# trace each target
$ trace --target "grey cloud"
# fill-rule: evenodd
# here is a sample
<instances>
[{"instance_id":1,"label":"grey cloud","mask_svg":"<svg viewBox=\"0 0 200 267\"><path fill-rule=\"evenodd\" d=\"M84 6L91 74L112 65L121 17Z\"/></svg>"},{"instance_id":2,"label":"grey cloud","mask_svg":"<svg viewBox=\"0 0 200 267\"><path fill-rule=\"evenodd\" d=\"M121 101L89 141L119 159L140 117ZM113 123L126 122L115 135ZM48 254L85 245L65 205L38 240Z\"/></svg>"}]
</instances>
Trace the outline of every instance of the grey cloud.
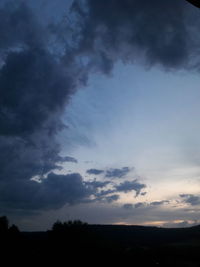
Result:
<instances>
[{"instance_id":1,"label":"grey cloud","mask_svg":"<svg viewBox=\"0 0 200 267\"><path fill-rule=\"evenodd\" d=\"M105 174L105 177L110 178L121 178L123 177L131 171L132 170L128 167L124 167L120 169L116 168L112 168L107 170ZM105 172L103 171L105 170L95 169L89 169L86 171L88 174L99 175Z\"/></svg>"},{"instance_id":2,"label":"grey cloud","mask_svg":"<svg viewBox=\"0 0 200 267\"><path fill-rule=\"evenodd\" d=\"M63 159L63 161L75 163L78 163L78 160L73 157L65 156Z\"/></svg>"},{"instance_id":3,"label":"grey cloud","mask_svg":"<svg viewBox=\"0 0 200 267\"><path fill-rule=\"evenodd\" d=\"M102 197L116 192L118 191L114 189L108 189L106 190L101 190L100 192L96 193L97 198L98 197Z\"/></svg>"},{"instance_id":4,"label":"grey cloud","mask_svg":"<svg viewBox=\"0 0 200 267\"><path fill-rule=\"evenodd\" d=\"M150 205L155 206L159 206L170 202L167 200L161 200L163 201L158 201L150 202Z\"/></svg>"},{"instance_id":5,"label":"grey cloud","mask_svg":"<svg viewBox=\"0 0 200 267\"><path fill-rule=\"evenodd\" d=\"M134 208L138 209L139 208L145 207L146 205L145 204L147 203L142 202L138 202L134 204L131 204L127 203L129 204L124 204L123 207L124 208L128 210L130 210Z\"/></svg>"},{"instance_id":6,"label":"grey cloud","mask_svg":"<svg viewBox=\"0 0 200 267\"><path fill-rule=\"evenodd\" d=\"M184 220L180 222L168 222L163 224L162 226L168 228L180 228L191 227L199 224L199 222L197 221L192 221L192 222L190 221Z\"/></svg>"},{"instance_id":7,"label":"grey cloud","mask_svg":"<svg viewBox=\"0 0 200 267\"><path fill-rule=\"evenodd\" d=\"M92 181L86 182L87 185L94 188L100 188L104 187L109 184L111 183L109 181L105 181L101 182L101 181L94 180Z\"/></svg>"},{"instance_id":8,"label":"grey cloud","mask_svg":"<svg viewBox=\"0 0 200 267\"><path fill-rule=\"evenodd\" d=\"M109 203L111 203L118 200L120 197L119 195L115 194L110 196L105 197L105 201Z\"/></svg>"},{"instance_id":9,"label":"grey cloud","mask_svg":"<svg viewBox=\"0 0 200 267\"><path fill-rule=\"evenodd\" d=\"M129 210L133 209L133 204L127 203L128 204L124 204L123 207L125 209Z\"/></svg>"},{"instance_id":10,"label":"grey cloud","mask_svg":"<svg viewBox=\"0 0 200 267\"><path fill-rule=\"evenodd\" d=\"M114 194L118 192L117 191L112 189L104 190L98 190L105 186L102 181L102 183L95 184L86 182L85 184L86 184L91 191L93 196L93 198L91 198L86 201L87 203L91 203L102 202L111 203L118 200L120 198L120 194Z\"/></svg>"},{"instance_id":11,"label":"grey cloud","mask_svg":"<svg viewBox=\"0 0 200 267\"><path fill-rule=\"evenodd\" d=\"M104 176L111 178L121 178L128 174L130 172L130 168L128 167L124 167L120 169L115 168L117 169L110 169L106 171L106 175Z\"/></svg>"},{"instance_id":12,"label":"grey cloud","mask_svg":"<svg viewBox=\"0 0 200 267\"><path fill-rule=\"evenodd\" d=\"M115 186L116 190L119 192L125 192L125 193L129 192L133 190L136 192L136 196L138 196L140 193L142 189L146 188L146 185L144 184L142 184L136 180L132 180L134 181L126 181Z\"/></svg>"},{"instance_id":13,"label":"grey cloud","mask_svg":"<svg viewBox=\"0 0 200 267\"><path fill-rule=\"evenodd\" d=\"M92 203L92 202L96 203L98 202L105 203L109 203L109 204L114 202L118 200L119 198L120 200L120 195L116 194L111 195L109 194L103 194L99 193L101 194L95 194L95 198L94 199L90 199L88 202ZM109 193L113 193L115 192L111 192Z\"/></svg>"},{"instance_id":14,"label":"grey cloud","mask_svg":"<svg viewBox=\"0 0 200 267\"><path fill-rule=\"evenodd\" d=\"M144 205L147 204L143 202L139 202L134 205L136 209L137 208L141 208L146 206Z\"/></svg>"},{"instance_id":15,"label":"grey cloud","mask_svg":"<svg viewBox=\"0 0 200 267\"><path fill-rule=\"evenodd\" d=\"M180 197L184 199L184 202L193 206L195 205L199 205L200 203L200 197L198 196L196 196L192 194L180 194Z\"/></svg>"},{"instance_id":16,"label":"grey cloud","mask_svg":"<svg viewBox=\"0 0 200 267\"><path fill-rule=\"evenodd\" d=\"M136 197L140 194L142 189L146 188L146 185L141 183L137 180L130 181L126 181L122 183L118 184L108 181L101 182L94 180L95 181L87 182L87 185L89 185L93 187L94 188L98 189L103 188L103 189L95 193L95 196L100 199L101 198L114 193L121 193L119 192L127 193L133 191L137 192L136 193ZM105 189L103 187L107 186L108 185L111 187L107 189Z\"/></svg>"},{"instance_id":17,"label":"grey cloud","mask_svg":"<svg viewBox=\"0 0 200 267\"><path fill-rule=\"evenodd\" d=\"M168 200L164 200L160 201L156 201L148 203L149 202L138 202L133 205L134 204L125 204L123 207L127 209L131 209L135 207L136 208L140 208L154 206L160 206L166 203L170 203L169 202Z\"/></svg>"},{"instance_id":18,"label":"grey cloud","mask_svg":"<svg viewBox=\"0 0 200 267\"><path fill-rule=\"evenodd\" d=\"M105 170L93 169L88 169L86 172L89 174L98 175L102 174L104 171Z\"/></svg>"}]
</instances>

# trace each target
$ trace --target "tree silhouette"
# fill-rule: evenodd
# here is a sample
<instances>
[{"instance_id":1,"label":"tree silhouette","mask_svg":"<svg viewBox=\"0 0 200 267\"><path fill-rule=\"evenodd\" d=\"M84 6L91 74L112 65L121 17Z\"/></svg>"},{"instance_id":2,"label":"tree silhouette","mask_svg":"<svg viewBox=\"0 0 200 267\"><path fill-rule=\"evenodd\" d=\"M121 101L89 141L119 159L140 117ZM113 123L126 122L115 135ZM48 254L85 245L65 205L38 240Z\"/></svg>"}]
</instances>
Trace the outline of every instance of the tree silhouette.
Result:
<instances>
[{"instance_id":1,"label":"tree silhouette","mask_svg":"<svg viewBox=\"0 0 200 267\"><path fill-rule=\"evenodd\" d=\"M16 235L19 234L20 231L19 230L17 226L13 224L9 229L9 233L12 235Z\"/></svg>"},{"instance_id":2,"label":"tree silhouette","mask_svg":"<svg viewBox=\"0 0 200 267\"><path fill-rule=\"evenodd\" d=\"M62 231L63 227L63 226L62 222L58 221L57 221L53 224L52 229L52 231L57 232L58 232Z\"/></svg>"},{"instance_id":3,"label":"tree silhouette","mask_svg":"<svg viewBox=\"0 0 200 267\"><path fill-rule=\"evenodd\" d=\"M82 222L81 220L68 220L67 222L63 222L63 223L59 220L55 222L52 227L52 231L60 232L68 230L72 228L76 228L81 227L88 225L86 222Z\"/></svg>"},{"instance_id":4,"label":"tree silhouette","mask_svg":"<svg viewBox=\"0 0 200 267\"><path fill-rule=\"evenodd\" d=\"M9 222L6 216L2 216L1 218L0 216L0 234L4 234L8 232L9 224Z\"/></svg>"}]
</instances>

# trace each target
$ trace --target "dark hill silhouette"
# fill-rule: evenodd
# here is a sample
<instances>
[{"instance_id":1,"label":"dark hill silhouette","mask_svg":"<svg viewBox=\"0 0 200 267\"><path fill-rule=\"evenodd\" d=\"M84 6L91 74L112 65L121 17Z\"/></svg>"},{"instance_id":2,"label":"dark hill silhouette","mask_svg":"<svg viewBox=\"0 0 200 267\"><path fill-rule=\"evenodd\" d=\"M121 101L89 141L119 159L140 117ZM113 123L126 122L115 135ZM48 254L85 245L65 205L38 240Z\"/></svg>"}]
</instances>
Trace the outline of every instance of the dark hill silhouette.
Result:
<instances>
[{"instance_id":1,"label":"dark hill silhouette","mask_svg":"<svg viewBox=\"0 0 200 267\"><path fill-rule=\"evenodd\" d=\"M80 264L94 265L99 264L123 264L123 266L131 263L132 266L189 266L200 266L200 226L191 227L189 228L169 229L154 227L135 226L111 225L89 225L78 220L74 221L62 222L57 221L52 227L52 229L45 232L21 232L14 226L10 227L5 218L0 221L0 228L4 226L5 231L0 233L1 245L1 258L6 260L8 266L13 258L15 262L37 264L39 262L46 265L52 263L57 266L61 265Z\"/></svg>"}]
</instances>

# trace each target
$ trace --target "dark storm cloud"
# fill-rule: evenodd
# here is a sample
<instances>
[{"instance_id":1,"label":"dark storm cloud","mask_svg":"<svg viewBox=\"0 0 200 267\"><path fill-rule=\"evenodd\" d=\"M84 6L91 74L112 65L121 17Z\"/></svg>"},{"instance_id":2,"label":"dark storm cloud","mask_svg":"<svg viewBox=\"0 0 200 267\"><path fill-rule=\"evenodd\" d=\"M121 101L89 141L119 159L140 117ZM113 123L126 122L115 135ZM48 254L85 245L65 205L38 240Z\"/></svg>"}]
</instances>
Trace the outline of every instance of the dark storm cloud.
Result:
<instances>
[{"instance_id":1,"label":"dark storm cloud","mask_svg":"<svg viewBox=\"0 0 200 267\"><path fill-rule=\"evenodd\" d=\"M186 66L192 51L192 44L187 27L186 15L188 8L188 4L182 0L170 0L166 1L154 0L151 1L147 0L115 0L106 0L98 1L88 0L82 1L76 0L73 6L76 13L78 13L81 20L80 26L82 35L80 40L79 53L91 56L90 64L99 68L106 74L111 70L115 60L120 59L124 61L132 62L139 58L145 59L148 64L159 64L168 69L182 67Z\"/></svg>"},{"instance_id":2,"label":"dark storm cloud","mask_svg":"<svg viewBox=\"0 0 200 267\"><path fill-rule=\"evenodd\" d=\"M38 175L42 178L44 174L54 169L60 169L59 163L60 163L64 160L58 155L59 151L59 147L56 147L51 137L45 136L45 141L40 133L39 137L35 136L32 136L31 143L28 141L21 138L5 137L0 137L0 151L1 149L0 159L1 163L0 168L0 180L9 181L16 181L29 179L33 177Z\"/></svg>"},{"instance_id":3,"label":"dark storm cloud","mask_svg":"<svg viewBox=\"0 0 200 267\"><path fill-rule=\"evenodd\" d=\"M1 26L0 33L1 38L0 39L0 52L5 52L9 50L9 49L22 48L25 46L29 46L36 47L43 46L43 43L46 36L45 31L42 30L42 26L38 23L30 8L26 4L22 3L17 3L11 2L0 8L0 22Z\"/></svg>"},{"instance_id":4,"label":"dark storm cloud","mask_svg":"<svg viewBox=\"0 0 200 267\"><path fill-rule=\"evenodd\" d=\"M132 170L128 167L124 167L120 169L115 168L117 169L110 169L106 171L106 175L104 175L108 178L121 178L123 177L131 171Z\"/></svg>"},{"instance_id":5,"label":"dark storm cloud","mask_svg":"<svg viewBox=\"0 0 200 267\"><path fill-rule=\"evenodd\" d=\"M98 175L102 174L104 171L105 170L93 169L89 169L85 172L87 172L87 174Z\"/></svg>"},{"instance_id":6,"label":"dark storm cloud","mask_svg":"<svg viewBox=\"0 0 200 267\"><path fill-rule=\"evenodd\" d=\"M132 181L126 181L115 186L116 190L116 191L121 192L128 193L126 192L134 191L136 192L136 196L138 196L141 192L142 189L146 188L146 185L144 184L142 184L136 180Z\"/></svg>"},{"instance_id":7,"label":"dark storm cloud","mask_svg":"<svg viewBox=\"0 0 200 267\"><path fill-rule=\"evenodd\" d=\"M46 206L50 205L50 207L56 204L60 207L64 205L66 203L70 204L74 204L83 201L83 199L87 197L91 194L91 190L86 186L81 175L79 173L75 173L64 175L58 175L54 173L49 173L46 180L45 178L42 183L42 186L39 192L39 197L41 198L41 202Z\"/></svg>"},{"instance_id":8,"label":"dark storm cloud","mask_svg":"<svg viewBox=\"0 0 200 267\"><path fill-rule=\"evenodd\" d=\"M90 189L86 186L80 174L76 173L69 174L65 175L58 175L54 173L49 173L47 177L40 183L34 181L22 180L0 181L0 204L6 204L7 209L12 208L30 209L35 210L40 209L59 208L67 203L71 205L84 201L84 199L88 198L91 193Z\"/></svg>"},{"instance_id":9,"label":"dark storm cloud","mask_svg":"<svg viewBox=\"0 0 200 267\"><path fill-rule=\"evenodd\" d=\"M180 197L184 199L183 200L184 202L193 206L198 205L200 205L200 197L198 196L196 196L192 194L181 194Z\"/></svg>"},{"instance_id":10,"label":"dark storm cloud","mask_svg":"<svg viewBox=\"0 0 200 267\"><path fill-rule=\"evenodd\" d=\"M56 134L66 126L61 121L61 116L71 96L76 90L83 78L82 72L73 56L67 56L69 52L65 48L65 59L64 64L54 53L53 49L50 49L50 41L52 37L48 31L42 27L28 6L19 2L6 5L0 9L0 21L1 25L0 34L0 133L0 187L1 193L0 202L0 206L19 208L42 208L58 206L73 202L70 190L74 192L75 188L70 184L69 179L64 180L59 176L48 175L49 172L61 169L62 162L77 162L73 157L60 157L60 146L56 140ZM65 188L67 196L65 196L61 193L62 187ZM40 183L30 180L35 177L42 182ZM78 190L80 184L74 183ZM77 198L78 194L75 193L74 197ZM60 186L56 185L56 179ZM55 186L51 188L53 181ZM42 191L44 194L42 199ZM41 201L37 201L40 197Z\"/></svg>"},{"instance_id":11,"label":"dark storm cloud","mask_svg":"<svg viewBox=\"0 0 200 267\"><path fill-rule=\"evenodd\" d=\"M21 52L10 52L7 56L5 63L0 72L1 95L0 102L0 122L1 126L0 130L0 134L6 136L26 136L31 134L39 129L46 128L47 133L50 134L59 130L62 126L61 121L54 117L59 114L64 106L68 97L73 91L73 84L71 78L64 74L62 69L51 56L48 52L40 49L29 49Z\"/></svg>"}]
</instances>

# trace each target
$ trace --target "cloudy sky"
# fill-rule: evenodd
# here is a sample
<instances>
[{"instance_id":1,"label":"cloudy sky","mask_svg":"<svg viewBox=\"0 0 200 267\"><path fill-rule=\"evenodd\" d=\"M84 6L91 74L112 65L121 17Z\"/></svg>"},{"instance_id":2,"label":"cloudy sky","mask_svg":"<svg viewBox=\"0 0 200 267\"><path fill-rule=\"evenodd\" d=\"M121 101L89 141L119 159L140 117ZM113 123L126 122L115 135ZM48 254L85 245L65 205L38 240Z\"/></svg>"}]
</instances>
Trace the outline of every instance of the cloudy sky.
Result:
<instances>
[{"instance_id":1,"label":"cloudy sky","mask_svg":"<svg viewBox=\"0 0 200 267\"><path fill-rule=\"evenodd\" d=\"M200 10L184 0L130 0L42 0L14 1L2 0L0 6L0 198L0 215L5 215L23 230L48 230L56 220L80 219L89 223L110 224L135 224L174 227L193 225L200 223L200 88L200 35L199 31L200 19Z\"/></svg>"}]
</instances>

